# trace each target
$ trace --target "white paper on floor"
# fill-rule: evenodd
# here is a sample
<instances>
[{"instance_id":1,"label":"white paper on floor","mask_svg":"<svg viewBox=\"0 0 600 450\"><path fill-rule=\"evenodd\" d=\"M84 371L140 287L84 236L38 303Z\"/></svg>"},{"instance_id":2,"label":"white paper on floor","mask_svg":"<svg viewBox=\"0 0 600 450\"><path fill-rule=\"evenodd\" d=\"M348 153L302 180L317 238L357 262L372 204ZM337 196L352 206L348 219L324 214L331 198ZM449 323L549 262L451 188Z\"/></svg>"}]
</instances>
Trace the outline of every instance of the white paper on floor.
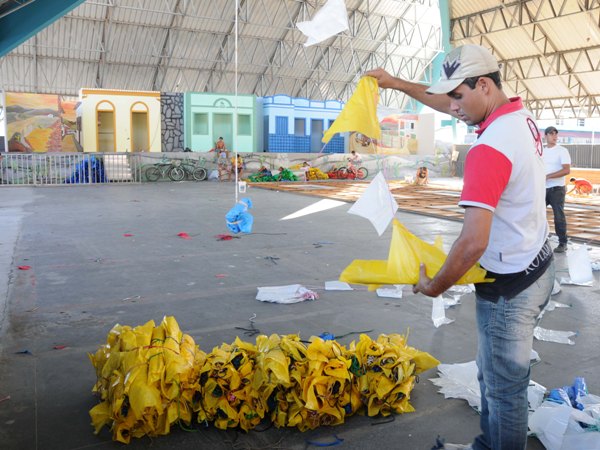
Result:
<instances>
[{"instance_id":1,"label":"white paper on floor","mask_svg":"<svg viewBox=\"0 0 600 450\"><path fill-rule=\"evenodd\" d=\"M538 326L534 328L534 337L539 340L544 341L566 344L571 345L575 345L575 342L568 338L577 335L577 332L569 331L565 331L549 330Z\"/></svg>"},{"instance_id":2,"label":"white paper on floor","mask_svg":"<svg viewBox=\"0 0 600 450\"><path fill-rule=\"evenodd\" d=\"M470 406L480 412L481 407L480 390L479 383L477 379L477 368L475 360L466 363L448 364L441 364L437 366L439 378L430 379L431 382L440 388L439 392L444 394L445 398L458 398L466 400ZM530 381L528 389L528 394L529 410L535 410L542 402L546 388L534 381Z\"/></svg>"},{"instance_id":3,"label":"white paper on floor","mask_svg":"<svg viewBox=\"0 0 600 450\"><path fill-rule=\"evenodd\" d=\"M432 306L432 320L435 327L438 328L442 325L449 324L455 321L446 317L445 314L444 300L441 295L433 299Z\"/></svg>"},{"instance_id":4,"label":"white paper on floor","mask_svg":"<svg viewBox=\"0 0 600 450\"><path fill-rule=\"evenodd\" d=\"M341 290L343 291L354 290L348 283L335 280L333 281L326 281L325 284L325 290Z\"/></svg>"},{"instance_id":5,"label":"white paper on floor","mask_svg":"<svg viewBox=\"0 0 600 450\"><path fill-rule=\"evenodd\" d=\"M399 298L402 298L402 290L405 285L399 284L401 285L394 285L393 289L389 287L385 288L378 288L376 291L378 297Z\"/></svg>"},{"instance_id":6,"label":"white paper on floor","mask_svg":"<svg viewBox=\"0 0 600 450\"><path fill-rule=\"evenodd\" d=\"M256 299L260 301L286 304L290 304L300 302L307 300L313 300L318 298L318 295L314 292L298 284L293 285L264 287L257 287L258 291Z\"/></svg>"}]
</instances>

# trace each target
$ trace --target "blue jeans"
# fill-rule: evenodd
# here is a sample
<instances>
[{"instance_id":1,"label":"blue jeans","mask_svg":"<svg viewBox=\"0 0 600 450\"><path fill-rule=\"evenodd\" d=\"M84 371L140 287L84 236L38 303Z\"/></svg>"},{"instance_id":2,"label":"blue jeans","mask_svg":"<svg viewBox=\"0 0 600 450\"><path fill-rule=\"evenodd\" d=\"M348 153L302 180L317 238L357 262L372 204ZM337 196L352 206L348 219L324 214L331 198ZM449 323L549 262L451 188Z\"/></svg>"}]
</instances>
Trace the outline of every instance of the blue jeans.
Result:
<instances>
[{"instance_id":1,"label":"blue jeans","mask_svg":"<svg viewBox=\"0 0 600 450\"><path fill-rule=\"evenodd\" d=\"M478 376L481 392L481 411L480 426L483 433L476 437L472 445L475 450L524 450L526 446L528 426L528 407L527 390L530 379L530 356L533 339L533 331L538 321L538 316L548 302L553 286L555 275L554 260L537 281L516 296L508 300L501 296L496 303L476 297L476 312L478 331L478 352L477 356Z\"/></svg>"},{"instance_id":2,"label":"blue jeans","mask_svg":"<svg viewBox=\"0 0 600 450\"><path fill-rule=\"evenodd\" d=\"M566 187L562 186L556 186L558 187L546 188L546 206L550 205L553 211L554 222L556 235L558 236L559 244L567 244L567 223L564 210L565 196Z\"/></svg>"}]
</instances>

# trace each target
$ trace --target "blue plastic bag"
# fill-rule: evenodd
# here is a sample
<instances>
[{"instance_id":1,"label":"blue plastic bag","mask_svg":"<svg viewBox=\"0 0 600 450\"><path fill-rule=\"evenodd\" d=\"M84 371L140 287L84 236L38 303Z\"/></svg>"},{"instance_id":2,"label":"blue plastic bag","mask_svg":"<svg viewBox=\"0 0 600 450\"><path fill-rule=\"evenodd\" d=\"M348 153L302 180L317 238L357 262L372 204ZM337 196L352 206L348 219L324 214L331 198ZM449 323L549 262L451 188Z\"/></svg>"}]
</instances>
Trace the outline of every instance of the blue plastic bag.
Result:
<instances>
[{"instance_id":1,"label":"blue plastic bag","mask_svg":"<svg viewBox=\"0 0 600 450\"><path fill-rule=\"evenodd\" d=\"M225 215L226 223L229 230L236 234L241 232L248 233L252 232L253 216L246 211L252 207L252 201L248 198L243 198Z\"/></svg>"}]
</instances>

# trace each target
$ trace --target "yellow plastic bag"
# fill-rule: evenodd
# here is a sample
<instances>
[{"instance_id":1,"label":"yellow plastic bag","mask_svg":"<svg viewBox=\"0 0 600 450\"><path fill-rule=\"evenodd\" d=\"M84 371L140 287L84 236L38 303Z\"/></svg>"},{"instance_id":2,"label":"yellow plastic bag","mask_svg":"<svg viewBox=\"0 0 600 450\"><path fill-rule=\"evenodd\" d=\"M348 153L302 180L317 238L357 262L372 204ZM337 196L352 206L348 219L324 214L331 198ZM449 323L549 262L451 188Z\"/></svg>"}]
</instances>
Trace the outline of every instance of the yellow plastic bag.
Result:
<instances>
[{"instance_id":1,"label":"yellow plastic bag","mask_svg":"<svg viewBox=\"0 0 600 450\"><path fill-rule=\"evenodd\" d=\"M381 260L354 260L341 274L339 280L350 283L369 285L369 289L373 290L383 284L417 284L419 277L420 263L424 263L426 267L427 277L434 277L445 262L447 256L442 249L440 240L436 240L435 244L426 243L408 231L398 220L394 218L392 237L387 261ZM477 264L471 267L455 284L466 284L493 281L485 278L487 272Z\"/></svg>"},{"instance_id":2,"label":"yellow plastic bag","mask_svg":"<svg viewBox=\"0 0 600 450\"><path fill-rule=\"evenodd\" d=\"M349 131L354 131L359 132L373 139L381 140L381 130L377 115L377 106L379 98L378 85L377 80L372 77L361 77L354 93L348 101L330 128L323 135L322 142L326 144L337 133Z\"/></svg>"}]
</instances>

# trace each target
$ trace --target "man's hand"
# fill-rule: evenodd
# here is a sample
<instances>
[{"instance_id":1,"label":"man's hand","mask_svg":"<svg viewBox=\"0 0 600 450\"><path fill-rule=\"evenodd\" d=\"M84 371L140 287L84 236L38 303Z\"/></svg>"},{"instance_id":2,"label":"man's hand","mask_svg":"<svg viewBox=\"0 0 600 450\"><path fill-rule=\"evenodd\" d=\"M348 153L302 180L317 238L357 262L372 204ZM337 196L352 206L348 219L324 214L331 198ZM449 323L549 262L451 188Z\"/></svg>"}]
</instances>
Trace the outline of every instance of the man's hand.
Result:
<instances>
[{"instance_id":1,"label":"man's hand","mask_svg":"<svg viewBox=\"0 0 600 450\"><path fill-rule=\"evenodd\" d=\"M427 275L426 268L425 264L421 263L420 268L419 279L416 285L413 286L413 293L417 294L418 293L422 293L429 296L435 297L437 295L432 295L429 287L431 280Z\"/></svg>"},{"instance_id":2,"label":"man's hand","mask_svg":"<svg viewBox=\"0 0 600 450\"><path fill-rule=\"evenodd\" d=\"M381 68L378 68L373 70L368 71L364 74L367 76L370 76L376 79L380 88L395 88L396 86L397 79Z\"/></svg>"}]
</instances>

